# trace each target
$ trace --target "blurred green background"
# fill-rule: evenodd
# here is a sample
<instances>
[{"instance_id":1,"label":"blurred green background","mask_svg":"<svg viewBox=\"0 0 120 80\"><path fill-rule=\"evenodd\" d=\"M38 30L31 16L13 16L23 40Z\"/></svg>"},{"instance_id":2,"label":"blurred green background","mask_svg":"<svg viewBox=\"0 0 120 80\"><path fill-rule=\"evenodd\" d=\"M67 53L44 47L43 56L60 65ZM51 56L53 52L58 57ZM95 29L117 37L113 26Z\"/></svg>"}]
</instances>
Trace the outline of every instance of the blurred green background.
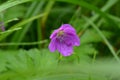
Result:
<instances>
[{"instance_id":1,"label":"blurred green background","mask_svg":"<svg viewBox=\"0 0 120 80\"><path fill-rule=\"evenodd\" d=\"M0 0L0 80L120 80L120 60L119 56L120 50L120 36L119 38L120 32L120 0ZM66 23L71 24L75 28L80 39L80 46L74 47L74 51L73 55L66 57L60 56L58 52L51 53L48 48L50 41L49 36L53 31L61 26L61 25Z\"/></svg>"}]
</instances>

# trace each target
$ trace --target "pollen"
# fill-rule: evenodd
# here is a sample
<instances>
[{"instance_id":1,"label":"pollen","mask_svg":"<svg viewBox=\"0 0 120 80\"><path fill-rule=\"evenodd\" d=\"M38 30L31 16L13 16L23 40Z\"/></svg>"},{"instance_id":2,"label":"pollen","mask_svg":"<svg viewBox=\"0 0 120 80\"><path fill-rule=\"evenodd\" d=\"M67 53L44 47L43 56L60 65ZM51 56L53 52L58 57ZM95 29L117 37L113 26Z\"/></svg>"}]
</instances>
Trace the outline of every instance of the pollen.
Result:
<instances>
[{"instance_id":1,"label":"pollen","mask_svg":"<svg viewBox=\"0 0 120 80\"><path fill-rule=\"evenodd\" d=\"M57 35L57 36L61 36L65 34L64 33L62 30L58 32Z\"/></svg>"}]
</instances>

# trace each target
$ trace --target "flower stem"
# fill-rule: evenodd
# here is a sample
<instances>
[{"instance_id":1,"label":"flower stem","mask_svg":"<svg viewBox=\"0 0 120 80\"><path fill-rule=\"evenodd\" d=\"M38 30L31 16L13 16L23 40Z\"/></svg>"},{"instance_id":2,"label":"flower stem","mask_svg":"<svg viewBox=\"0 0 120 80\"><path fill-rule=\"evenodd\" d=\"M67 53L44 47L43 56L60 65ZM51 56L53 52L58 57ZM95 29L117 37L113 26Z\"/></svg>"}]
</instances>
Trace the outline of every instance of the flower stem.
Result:
<instances>
[{"instance_id":1,"label":"flower stem","mask_svg":"<svg viewBox=\"0 0 120 80\"><path fill-rule=\"evenodd\" d=\"M62 56L59 52L58 62L59 64L62 58Z\"/></svg>"}]
</instances>

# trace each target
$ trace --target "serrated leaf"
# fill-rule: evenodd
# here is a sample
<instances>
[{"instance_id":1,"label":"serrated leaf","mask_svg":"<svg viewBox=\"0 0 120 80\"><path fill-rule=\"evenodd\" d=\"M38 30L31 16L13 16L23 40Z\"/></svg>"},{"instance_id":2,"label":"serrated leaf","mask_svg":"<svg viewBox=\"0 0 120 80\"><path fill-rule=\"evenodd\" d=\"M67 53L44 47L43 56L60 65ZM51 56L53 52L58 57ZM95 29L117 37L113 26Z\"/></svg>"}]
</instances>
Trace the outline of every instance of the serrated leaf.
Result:
<instances>
[{"instance_id":1,"label":"serrated leaf","mask_svg":"<svg viewBox=\"0 0 120 80\"><path fill-rule=\"evenodd\" d=\"M102 39L96 31L92 29L90 29L86 30L86 31L81 37L81 44L92 43L93 42L94 43L104 41ZM107 37L105 38L109 38L113 35L112 32L108 31L102 31L102 33Z\"/></svg>"}]
</instances>

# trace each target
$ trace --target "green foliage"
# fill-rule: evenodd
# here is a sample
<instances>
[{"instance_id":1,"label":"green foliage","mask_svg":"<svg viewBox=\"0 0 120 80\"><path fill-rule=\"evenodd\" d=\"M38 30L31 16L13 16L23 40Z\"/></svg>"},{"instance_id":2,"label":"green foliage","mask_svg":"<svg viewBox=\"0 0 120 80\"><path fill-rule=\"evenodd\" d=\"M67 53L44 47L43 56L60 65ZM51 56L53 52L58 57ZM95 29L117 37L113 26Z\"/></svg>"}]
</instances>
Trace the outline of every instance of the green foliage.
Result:
<instances>
[{"instance_id":1,"label":"green foliage","mask_svg":"<svg viewBox=\"0 0 120 80\"><path fill-rule=\"evenodd\" d=\"M4 21L10 20L16 18L21 18L24 14L26 10L27 9L23 6L19 6L21 5L14 7L13 7L5 11L4 16ZM13 14L14 13L16 14Z\"/></svg>"},{"instance_id":2,"label":"green foliage","mask_svg":"<svg viewBox=\"0 0 120 80\"><path fill-rule=\"evenodd\" d=\"M120 40L119 36L120 32L120 14L119 16L120 11L119 7L120 1L118 0L4 0L0 0L0 22L4 23L5 31L0 30L0 68L0 80L119 80L120 68L119 62L120 62L119 56L120 50ZM68 23L72 25L76 29L77 33L80 38L81 45L77 47L74 47L73 55L66 57L61 56L58 52L51 53L48 49L49 36L53 30L58 28L62 23ZM1 24L0 27L1 30Z\"/></svg>"},{"instance_id":3,"label":"green foliage","mask_svg":"<svg viewBox=\"0 0 120 80\"><path fill-rule=\"evenodd\" d=\"M84 63L80 63L82 62L78 60L78 62L71 66L72 62L76 61L75 60L75 58L79 58L74 56L77 54L75 54L72 56L68 57L64 57L60 59L60 62L58 59L59 55L56 53L51 53L47 50L46 49L41 51L37 49L32 49L28 51L24 50L20 49L22 50L12 51L0 51L1 55L0 56L0 63L1 61L0 68L0 80L32 80L36 79L41 80L57 80L55 79L62 80L60 79L67 80L101 80L106 80L119 79L119 75L115 74L117 73L115 72L120 73L119 70L120 65L115 63L114 61L107 59L109 60L104 60L104 62L95 62L93 65L90 60L90 63L87 62L86 64ZM74 58L74 61L73 60L72 58ZM72 61L70 59L71 57ZM109 77L110 76L112 77Z\"/></svg>"},{"instance_id":4,"label":"green foliage","mask_svg":"<svg viewBox=\"0 0 120 80\"><path fill-rule=\"evenodd\" d=\"M94 30L88 29L90 30L86 30L86 31L81 37L81 44L89 43L93 42L93 43L97 42L101 42L102 40L101 36L100 38L99 36L95 30ZM113 35L112 32L106 31L102 31L103 34L108 38L109 38ZM87 36L89 37L86 37Z\"/></svg>"}]
</instances>

